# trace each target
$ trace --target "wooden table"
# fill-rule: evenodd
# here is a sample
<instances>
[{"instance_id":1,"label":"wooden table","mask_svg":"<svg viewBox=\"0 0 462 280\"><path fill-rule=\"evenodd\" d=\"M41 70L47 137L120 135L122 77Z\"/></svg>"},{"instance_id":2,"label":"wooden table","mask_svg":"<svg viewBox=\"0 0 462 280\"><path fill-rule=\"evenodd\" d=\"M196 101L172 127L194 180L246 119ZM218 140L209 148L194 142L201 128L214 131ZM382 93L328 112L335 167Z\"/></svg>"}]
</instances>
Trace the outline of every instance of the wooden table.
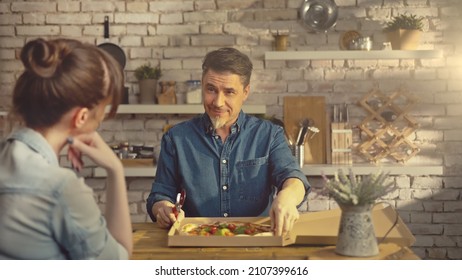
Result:
<instances>
[{"instance_id":1,"label":"wooden table","mask_svg":"<svg viewBox=\"0 0 462 280\"><path fill-rule=\"evenodd\" d=\"M416 260L420 258L413 253L411 249L406 247L404 248L392 243L379 244L380 253L376 256L368 258L360 258L346 257L335 254L335 246L319 246L293 245L282 247L170 247L167 245L168 231L160 228L155 223L133 223L134 247L132 259L139 260L170 260L174 259L187 260L199 260L228 259L243 260L258 259L263 260L267 259L302 260L315 260L325 259L329 260L354 259L388 259L397 260L397 259Z\"/></svg>"}]
</instances>

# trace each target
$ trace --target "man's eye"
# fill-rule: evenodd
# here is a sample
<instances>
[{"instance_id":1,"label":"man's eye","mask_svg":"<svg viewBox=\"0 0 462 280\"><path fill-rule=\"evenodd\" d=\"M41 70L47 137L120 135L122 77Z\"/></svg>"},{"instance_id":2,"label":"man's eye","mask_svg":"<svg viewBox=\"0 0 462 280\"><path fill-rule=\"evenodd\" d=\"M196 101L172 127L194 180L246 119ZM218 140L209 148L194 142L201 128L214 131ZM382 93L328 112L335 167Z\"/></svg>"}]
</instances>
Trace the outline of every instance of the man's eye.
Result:
<instances>
[{"instance_id":1,"label":"man's eye","mask_svg":"<svg viewBox=\"0 0 462 280\"><path fill-rule=\"evenodd\" d=\"M216 92L215 88L211 87L207 87L207 91L209 92L213 92L212 93Z\"/></svg>"}]
</instances>

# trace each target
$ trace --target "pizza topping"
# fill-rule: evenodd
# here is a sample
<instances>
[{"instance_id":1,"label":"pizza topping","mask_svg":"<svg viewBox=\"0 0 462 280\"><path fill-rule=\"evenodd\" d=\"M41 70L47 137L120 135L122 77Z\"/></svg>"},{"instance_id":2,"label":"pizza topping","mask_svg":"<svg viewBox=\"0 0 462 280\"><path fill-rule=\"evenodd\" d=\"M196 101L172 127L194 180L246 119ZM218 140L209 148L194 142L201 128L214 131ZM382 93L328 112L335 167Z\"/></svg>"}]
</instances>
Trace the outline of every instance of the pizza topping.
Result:
<instances>
[{"instance_id":1,"label":"pizza topping","mask_svg":"<svg viewBox=\"0 0 462 280\"><path fill-rule=\"evenodd\" d=\"M185 224L182 228L181 232L186 235L205 236L224 236L247 235L254 235L264 233L270 233L271 229L269 225L265 225L248 223L224 223L216 222L213 224Z\"/></svg>"}]
</instances>

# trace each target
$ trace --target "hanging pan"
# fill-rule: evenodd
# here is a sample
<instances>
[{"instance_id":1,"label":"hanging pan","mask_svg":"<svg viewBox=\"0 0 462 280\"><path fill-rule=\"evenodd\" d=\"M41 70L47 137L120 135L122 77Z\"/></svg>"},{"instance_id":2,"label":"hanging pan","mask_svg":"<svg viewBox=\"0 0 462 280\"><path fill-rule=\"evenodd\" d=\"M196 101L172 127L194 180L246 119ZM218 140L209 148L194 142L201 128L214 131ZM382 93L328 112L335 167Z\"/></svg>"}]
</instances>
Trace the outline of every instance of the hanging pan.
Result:
<instances>
[{"instance_id":1,"label":"hanging pan","mask_svg":"<svg viewBox=\"0 0 462 280\"><path fill-rule=\"evenodd\" d=\"M301 18L304 25L305 25L311 30L315 32L327 32L327 30L335 26L338 16L338 8L334 0L305 0L300 9Z\"/></svg>"},{"instance_id":2,"label":"hanging pan","mask_svg":"<svg viewBox=\"0 0 462 280\"><path fill-rule=\"evenodd\" d=\"M120 65L122 69L124 69L126 62L126 57L124 51L117 45L109 42L109 17L105 15L104 22L104 37L106 42L103 43L98 45L98 47L106 51L112 56L113 56Z\"/></svg>"}]
</instances>

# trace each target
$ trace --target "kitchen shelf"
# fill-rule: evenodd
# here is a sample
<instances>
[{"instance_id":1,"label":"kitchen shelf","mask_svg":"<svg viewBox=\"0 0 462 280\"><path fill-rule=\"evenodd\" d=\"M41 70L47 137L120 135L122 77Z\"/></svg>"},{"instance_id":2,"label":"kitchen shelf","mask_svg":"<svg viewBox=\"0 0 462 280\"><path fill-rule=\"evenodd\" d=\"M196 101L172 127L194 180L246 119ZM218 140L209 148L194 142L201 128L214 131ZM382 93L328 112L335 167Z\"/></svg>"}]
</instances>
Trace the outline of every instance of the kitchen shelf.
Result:
<instances>
[{"instance_id":1,"label":"kitchen shelf","mask_svg":"<svg viewBox=\"0 0 462 280\"><path fill-rule=\"evenodd\" d=\"M333 175L340 169L347 171L351 168L355 175L368 175L376 172L380 170L391 175L427 176L432 175L443 175L443 166L415 165L414 166L408 165L387 165L377 166L369 164L345 165L336 165L321 164L317 165L305 165L302 170L306 176L319 176L323 174L330 176ZM149 167L125 167L125 177L154 177L156 172L156 166ZM95 168L94 173L94 177L106 177L106 173L104 169L100 168Z\"/></svg>"},{"instance_id":2,"label":"kitchen shelf","mask_svg":"<svg viewBox=\"0 0 462 280\"><path fill-rule=\"evenodd\" d=\"M118 106L117 114L199 114L204 112L204 108L202 104L195 105L191 104L160 105L139 104L135 104L123 105L124 104ZM243 105L242 109L245 113L250 114L266 114L266 105Z\"/></svg>"},{"instance_id":3,"label":"kitchen shelf","mask_svg":"<svg viewBox=\"0 0 462 280\"><path fill-rule=\"evenodd\" d=\"M443 51L441 50L383 50L360 51L358 50L343 50L341 51L271 51L265 53L265 60L320 60L343 59L372 60L370 59L426 59L443 58Z\"/></svg>"}]
</instances>

